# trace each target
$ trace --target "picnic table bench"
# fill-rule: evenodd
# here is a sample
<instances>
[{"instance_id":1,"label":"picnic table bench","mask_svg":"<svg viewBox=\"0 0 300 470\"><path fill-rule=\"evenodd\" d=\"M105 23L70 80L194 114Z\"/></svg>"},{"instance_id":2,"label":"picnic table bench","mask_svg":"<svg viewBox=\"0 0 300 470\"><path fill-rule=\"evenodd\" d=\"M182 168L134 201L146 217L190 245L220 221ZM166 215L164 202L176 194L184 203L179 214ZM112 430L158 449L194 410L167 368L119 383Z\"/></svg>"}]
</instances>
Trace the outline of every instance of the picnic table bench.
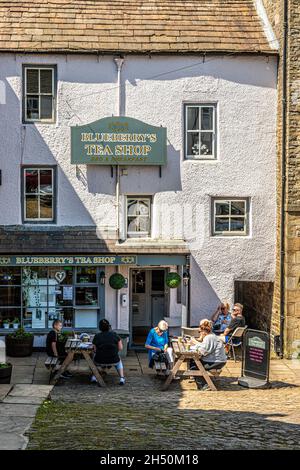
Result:
<instances>
[{"instance_id":1,"label":"picnic table bench","mask_svg":"<svg viewBox=\"0 0 300 470\"><path fill-rule=\"evenodd\" d=\"M91 357L91 355L93 352L93 347L92 343L84 343L80 340L71 338L66 341L65 348L67 355L63 362L58 369L49 383L55 384L63 373L74 359L74 357L81 356L84 358L93 374L96 378L99 386L106 387L106 385Z\"/></svg>"},{"instance_id":2,"label":"picnic table bench","mask_svg":"<svg viewBox=\"0 0 300 470\"><path fill-rule=\"evenodd\" d=\"M171 370L163 386L163 390L167 390L171 383L175 377L203 377L206 382L212 391L218 391L212 380L209 374L216 375L220 375L220 370L211 370L208 372L204 367L200 360L199 353L190 350L186 348L186 345L182 341L180 337L171 341L175 359L174 367ZM198 369L190 369L191 360L193 360L197 368ZM183 363L187 363L187 370L182 371L180 368Z\"/></svg>"}]
</instances>

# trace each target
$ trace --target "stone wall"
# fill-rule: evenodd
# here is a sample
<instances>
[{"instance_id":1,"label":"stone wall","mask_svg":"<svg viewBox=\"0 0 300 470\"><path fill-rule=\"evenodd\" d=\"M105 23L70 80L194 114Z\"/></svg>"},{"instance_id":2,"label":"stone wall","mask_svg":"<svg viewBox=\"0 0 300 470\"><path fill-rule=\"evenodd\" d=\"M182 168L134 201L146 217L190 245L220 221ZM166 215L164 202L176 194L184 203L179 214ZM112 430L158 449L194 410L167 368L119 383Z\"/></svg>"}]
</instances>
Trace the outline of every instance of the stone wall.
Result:
<instances>
[{"instance_id":1,"label":"stone wall","mask_svg":"<svg viewBox=\"0 0 300 470\"><path fill-rule=\"evenodd\" d=\"M282 151L281 144L282 122L281 114L282 110L282 56L280 56L278 75L279 81L278 92L278 136L277 143L278 147L277 196L277 253L272 325L271 329L274 335L280 332L280 235L281 229L285 230L285 246L284 279L285 285L284 300L285 304L284 343L285 356L290 357L300 341L300 141L299 136L300 120L300 0L289 0L288 5L289 14L288 67L288 87L287 110L288 114L286 176L287 189L284 208L285 212L285 227L281 228L280 224L281 202L281 179ZM263 0L264 5L280 44L280 53L282 50L283 26L283 0Z\"/></svg>"},{"instance_id":2,"label":"stone wall","mask_svg":"<svg viewBox=\"0 0 300 470\"><path fill-rule=\"evenodd\" d=\"M272 306L274 287L274 283L270 282L240 281L236 281L235 286L235 302L238 302L244 305L244 314L247 326L251 328L270 332L272 313Z\"/></svg>"}]
</instances>

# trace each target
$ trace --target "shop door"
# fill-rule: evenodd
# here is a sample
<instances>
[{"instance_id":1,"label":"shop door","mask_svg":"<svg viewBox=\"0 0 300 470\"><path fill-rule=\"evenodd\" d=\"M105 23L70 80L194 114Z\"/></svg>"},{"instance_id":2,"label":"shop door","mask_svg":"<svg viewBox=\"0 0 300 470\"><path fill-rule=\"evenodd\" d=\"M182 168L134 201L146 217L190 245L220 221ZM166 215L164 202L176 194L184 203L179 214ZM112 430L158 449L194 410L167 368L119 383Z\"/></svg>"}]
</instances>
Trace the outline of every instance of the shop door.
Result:
<instances>
[{"instance_id":1,"label":"shop door","mask_svg":"<svg viewBox=\"0 0 300 470\"><path fill-rule=\"evenodd\" d=\"M132 288L131 297L131 314L132 336L132 343L136 345L144 345L149 330L159 322L166 314L165 278L165 269L137 269L132 270L131 283Z\"/></svg>"}]
</instances>

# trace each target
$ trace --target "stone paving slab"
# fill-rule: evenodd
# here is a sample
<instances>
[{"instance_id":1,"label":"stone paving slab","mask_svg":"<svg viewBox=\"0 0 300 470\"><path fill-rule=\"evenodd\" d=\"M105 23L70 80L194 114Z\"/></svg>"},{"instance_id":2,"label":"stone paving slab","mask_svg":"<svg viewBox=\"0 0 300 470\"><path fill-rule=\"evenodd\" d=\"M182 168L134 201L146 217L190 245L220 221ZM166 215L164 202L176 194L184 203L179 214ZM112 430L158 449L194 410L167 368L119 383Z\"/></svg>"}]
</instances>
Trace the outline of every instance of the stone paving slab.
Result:
<instances>
[{"instance_id":1,"label":"stone paving slab","mask_svg":"<svg viewBox=\"0 0 300 470\"><path fill-rule=\"evenodd\" d=\"M0 432L0 450L21 450L25 449L28 442L28 439L22 435L9 432Z\"/></svg>"},{"instance_id":2,"label":"stone paving slab","mask_svg":"<svg viewBox=\"0 0 300 470\"><path fill-rule=\"evenodd\" d=\"M14 404L26 404L39 405L46 399L42 397L30 396L12 396L8 395L3 401L3 403Z\"/></svg>"},{"instance_id":3,"label":"stone paving slab","mask_svg":"<svg viewBox=\"0 0 300 470\"><path fill-rule=\"evenodd\" d=\"M9 392L12 388L12 385L10 384L0 384L0 402L7 396Z\"/></svg>"},{"instance_id":4,"label":"stone paving slab","mask_svg":"<svg viewBox=\"0 0 300 470\"><path fill-rule=\"evenodd\" d=\"M18 433L22 434L31 424L33 420L33 417L8 416L4 416L0 415L0 430L11 433Z\"/></svg>"},{"instance_id":5,"label":"stone paving slab","mask_svg":"<svg viewBox=\"0 0 300 470\"><path fill-rule=\"evenodd\" d=\"M11 404L1 403L1 416L5 416L26 417L35 417L38 407L38 405L16 404Z\"/></svg>"},{"instance_id":6,"label":"stone paving slab","mask_svg":"<svg viewBox=\"0 0 300 470\"><path fill-rule=\"evenodd\" d=\"M10 393L9 395L12 396L22 396L41 397L45 399L48 397L53 387L52 385L25 385L19 384L21 385L15 385L13 389Z\"/></svg>"}]
</instances>

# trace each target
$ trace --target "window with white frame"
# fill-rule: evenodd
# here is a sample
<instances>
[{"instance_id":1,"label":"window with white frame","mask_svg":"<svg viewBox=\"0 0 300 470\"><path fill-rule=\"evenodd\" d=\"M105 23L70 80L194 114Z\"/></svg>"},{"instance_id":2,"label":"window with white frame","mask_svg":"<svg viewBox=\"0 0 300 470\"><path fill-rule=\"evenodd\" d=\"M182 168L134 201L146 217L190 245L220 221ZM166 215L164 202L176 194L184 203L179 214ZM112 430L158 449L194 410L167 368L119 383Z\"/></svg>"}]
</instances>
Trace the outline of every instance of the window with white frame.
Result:
<instances>
[{"instance_id":1,"label":"window with white frame","mask_svg":"<svg viewBox=\"0 0 300 470\"><path fill-rule=\"evenodd\" d=\"M23 69L24 94L23 99L23 121L28 123L33 122L55 122L55 105L56 83L55 85L56 70L56 66L29 66L25 65Z\"/></svg>"},{"instance_id":2,"label":"window with white frame","mask_svg":"<svg viewBox=\"0 0 300 470\"><path fill-rule=\"evenodd\" d=\"M127 238L145 238L150 237L151 233L151 197L131 197L127 196Z\"/></svg>"},{"instance_id":3,"label":"window with white frame","mask_svg":"<svg viewBox=\"0 0 300 470\"><path fill-rule=\"evenodd\" d=\"M185 159L212 159L216 158L216 105L207 104L191 105L185 105Z\"/></svg>"},{"instance_id":4,"label":"window with white frame","mask_svg":"<svg viewBox=\"0 0 300 470\"><path fill-rule=\"evenodd\" d=\"M247 198L243 199L222 199L213 199L213 212L212 229L213 235L247 235L249 231L249 201Z\"/></svg>"},{"instance_id":5,"label":"window with white frame","mask_svg":"<svg viewBox=\"0 0 300 470\"><path fill-rule=\"evenodd\" d=\"M55 217L55 200L54 202L55 194L54 175L55 169L43 167L37 168L29 167L31 168L23 168L23 216L24 222L53 222Z\"/></svg>"}]
</instances>

